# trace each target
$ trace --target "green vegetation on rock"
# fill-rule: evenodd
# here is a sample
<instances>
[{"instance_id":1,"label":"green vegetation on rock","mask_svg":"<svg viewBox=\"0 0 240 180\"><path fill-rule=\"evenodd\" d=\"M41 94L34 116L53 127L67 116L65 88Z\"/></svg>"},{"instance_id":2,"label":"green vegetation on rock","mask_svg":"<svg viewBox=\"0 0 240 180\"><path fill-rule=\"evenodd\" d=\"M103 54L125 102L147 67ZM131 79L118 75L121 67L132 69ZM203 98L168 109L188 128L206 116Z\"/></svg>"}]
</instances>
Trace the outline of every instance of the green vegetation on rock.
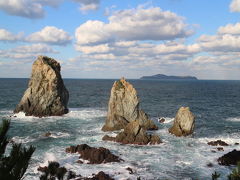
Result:
<instances>
[{"instance_id":1,"label":"green vegetation on rock","mask_svg":"<svg viewBox=\"0 0 240 180\"><path fill-rule=\"evenodd\" d=\"M232 172L228 177L229 180L240 180L240 161L239 163L238 161L237 166L235 169L234 168Z\"/></svg>"},{"instance_id":2,"label":"green vegetation on rock","mask_svg":"<svg viewBox=\"0 0 240 180\"><path fill-rule=\"evenodd\" d=\"M121 90L119 89L124 88L124 86L120 80L116 81L116 90Z\"/></svg>"}]
</instances>

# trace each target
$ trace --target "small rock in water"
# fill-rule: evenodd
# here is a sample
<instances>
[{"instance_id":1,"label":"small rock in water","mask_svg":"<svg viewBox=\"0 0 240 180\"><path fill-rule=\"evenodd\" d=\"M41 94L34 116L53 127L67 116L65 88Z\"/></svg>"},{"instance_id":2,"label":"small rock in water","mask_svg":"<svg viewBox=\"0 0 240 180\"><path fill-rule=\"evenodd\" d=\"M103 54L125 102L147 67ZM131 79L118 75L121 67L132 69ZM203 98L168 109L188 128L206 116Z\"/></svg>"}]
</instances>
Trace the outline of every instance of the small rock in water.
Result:
<instances>
[{"instance_id":1,"label":"small rock in water","mask_svg":"<svg viewBox=\"0 0 240 180\"><path fill-rule=\"evenodd\" d=\"M163 118L158 118L158 122L160 123L164 123L165 122L165 118L161 117Z\"/></svg>"},{"instance_id":2,"label":"small rock in water","mask_svg":"<svg viewBox=\"0 0 240 180\"><path fill-rule=\"evenodd\" d=\"M95 175L91 178L84 178L84 180L115 180L112 178L107 174L102 171L99 172L99 173Z\"/></svg>"},{"instance_id":3,"label":"small rock in water","mask_svg":"<svg viewBox=\"0 0 240 180\"><path fill-rule=\"evenodd\" d=\"M52 135L50 134L52 133L48 132L44 134L44 137L50 137Z\"/></svg>"},{"instance_id":4,"label":"small rock in water","mask_svg":"<svg viewBox=\"0 0 240 180\"><path fill-rule=\"evenodd\" d=\"M209 167L213 167L213 164L212 163L208 163L207 166Z\"/></svg>"},{"instance_id":5,"label":"small rock in water","mask_svg":"<svg viewBox=\"0 0 240 180\"><path fill-rule=\"evenodd\" d=\"M191 111L189 107L181 107L178 111L175 117L173 126L170 128L169 129L169 133L174 134L176 136L187 136L193 133L194 128L195 124L195 118Z\"/></svg>"},{"instance_id":6,"label":"small rock in water","mask_svg":"<svg viewBox=\"0 0 240 180\"><path fill-rule=\"evenodd\" d=\"M48 168L47 166L42 167L40 166L36 169L41 172L45 172L49 169Z\"/></svg>"},{"instance_id":7,"label":"small rock in water","mask_svg":"<svg viewBox=\"0 0 240 180\"><path fill-rule=\"evenodd\" d=\"M134 174L132 168L128 167L125 169L129 171L129 174Z\"/></svg>"},{"instance_id":8,"label":"small rock in water","mask_svg":"<svg viewBox=\"0 0 240 180\"><path fill-rule=\"evenodd\" d=\"M218 147L217 150L219 151L223 151L225 150L221 147Z\"/></svg>"},{"instance_id":9,"label":"small rock in water","mask_svg":"<svg viewBox=\"0 0 240 180\"><path fill-rule=\"evenodd\" d=\"M215 150L211 150L211 152L216 153L216 151Z\"/></svg>"},{"instance_id":10,"label":"small rock in water","mask_svg":"<svg viewBox=\"0 0 240 180\"><path fill-rule=\"evenodd\" d=\"M96 174L91 175L94 177L83 177L80 175L76 175L76 173L72 171L68 170L64 167L60 167L60 164L57 162L49 162L48 166L43 167L39 166L37 170L43 173L42 174L40 178L41 179L48 179L49 177L49 172L51 175L51 179L66 179L63 177L67 177L67 179L84 180L115 180L112 178L107 174L102 171L95 175Z\"/></svg>"},{"instance_id":11,"label":"small rock in water","mask_svg":"<svg viewBox=\"0 0 240 180\"><path fill-rule=\"evenodd\" d=\"M82 164L83 164L83 161L79 160L78 159L77 163Z\"/></svg>"},{"instance_id":12,"label":"small rock in water","mask_svg":"<svg viewBox=\"0 0 240 180\"><path fill-rule=\"evenodd\" d=\"M234 150L224 155L217 160L220 165L227 165L225 166L233 165L237 165L237 162L240 161L240 151L237 151L235 148Z\"/></svg>"},{"instance_id":13,"label":"small rock in water","mask_svg":"<svg viewBox=\"0 0 240 180\"><path fill-rule=\"evenodd\" d=\"M79 157L85 160L88 160L90 164L98 164L112 162L117 162L124 161L117 156L111 153L108 149L101 147L97 148L88 146L87 144L82 144L80 145L75 146L71 146L67 148L66 147L66 152L71 153L78 153L82 156Z\"/></svg>"},{"instance_id":14,"label":"small rock in water","mask_svg":"<svg viewBox=\"0 0 240 180\"><path fill-rule=\"evenodd\" d=\"M102 139L102 140L107 141L115 141L116 138L114 137L108 136L110 135L105 135Z\"/></svg>"},{"instance_id":15,"label":"small rock in water","mask_svg":"<svg viewBox=\"0 0 240 180\"><path fill-rule=\"evenodd\" d=\"M235 145L239 145L239 143L235 143Z\"/></svg>"},{"instance_id":16,"label":"small rock in water","mask_svg":"<svg viewBox=\"0 0 240 180\"><path fill-rule=\"evenodd\" d=\"M63 178L68 171L67 170L65 167L60 167L60 164L57 162L52 161L54 162L49 162L48 166L43 167L39 166L37 170L41 172L42 172L42 174L40 178L41 179L49 179L47 178L50 172L51 175L51 179L56 179L58 176L58 179L63 179Z\"/></svg>"},{"instance_id":17,"label":"small rock in water","mask_svg":"<svg viewBox=\"0 0 240 180\"><path fill-rule=\"evenodd\" d=\"M215 141L211 141L206 144L213 146L219 146L217 145L222 146L228 146L230 145L225 142L221 140L217 140Z\"/></svg>"}]
</instances>

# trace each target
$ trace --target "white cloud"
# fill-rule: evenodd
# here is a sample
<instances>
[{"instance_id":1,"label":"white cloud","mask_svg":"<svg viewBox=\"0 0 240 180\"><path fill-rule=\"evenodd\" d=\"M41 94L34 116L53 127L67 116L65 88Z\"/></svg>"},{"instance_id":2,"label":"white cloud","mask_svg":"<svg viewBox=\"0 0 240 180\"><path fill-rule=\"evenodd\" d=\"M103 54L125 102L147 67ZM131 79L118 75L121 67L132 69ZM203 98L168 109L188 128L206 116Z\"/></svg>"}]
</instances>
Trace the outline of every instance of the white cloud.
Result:
<instances>
[{"instance_id":1,"label":"white cloud","mask_svg":"<svg viewBox=\"0 0 240 180\"><path fill-rule=\"evenodd\" d=\"M35 2L41 4L42 6L46 6L57 7L64 1L62 0L34 0Z\"/></svg>"},{"instance_id":2,"label":"white cloud","mask_svg":"<svg viewBox=\"0 0 240 180\"><path fill-rule=\"evenodd\" d=\"M100 44L108 42L112 37L112 36L108 30L103 22L99 21L87 21L87 22L83 24L79 27L77 28L75 33L76 39L78 44L83 44L81 45L88 44Z\"/></svg>"},{"instance_id":3,"label":"white cloud","mask_svg":"<svg viewBox=\"0 0 240 180\"><path fill-rule=\"evenodd\" d=\"M195 54L199 52L200 52L201 49L198 44L189 45L185 45L177 42L168 42L160 44L148 43L139 42L131 41L120 41L122 42L117 42L108 44L104 44L93 46L83 46L77 45L75 49L84 53L86 58L91 56L90 60L91 59L95 56L92 55L98 54L98 57L102 57L102 60L106 60L108 56L100 56L100 54L110 54L115 56L115 59L128 60L141 60L147 57L147 58L150 57L155 60L161 59L162 60L186 60L191 57ZM112 60L112 55L111 58ZM99 59L101 58L96 58Z\"/></svg>"},{"instance_id":4,"label":"white cloud","mask_svg":"<svg viewBox=\"0 0 240 180\"><path fill-rule=\"evenodd\" d=\"M226 25L219 28L215 35L202 35L194 44L185 44L184 38L167 41L142 41L142 38L132 40L123 35L109 33L108 25L113 23L110 22L107 24L100 21L90 21L79 27L86 27L90 28L93 23L97 24L93 30L91 38L88 38L88 33L86 29L86 34L76 46L76 50L80 51L84 53L72 62L76 67L81 61L82 70L86 69L90 72L94 72L94 69L98 68L99 72L98 73L107 71L113 76L122 76L126 74L133 74L132 78L150 73L150 74L161 73L180 75L195 75L199 74L199 78L212 79L234 79L239 76L240 58L240 32L239 34L240 23ZM76 36L79 35L76 30ZM133 31L129 31L130 35Z\"/></svg>"},{"instance_id":5,"label":"white cloud","mask_svg":"<svg viewBox=\"0 0 240 180\"><path fill-rule=\"evenodd\" d=\"M232 0L231 4L230 5L230 11L233 12L240 12L240 0Z\"/></svg>"},{"instance_id":6,"label":"white cloud","mask_svg":"<svg viewBox=\"0 0 240 180\"><path fill-rule=\"evenodd\" d=\"M0 10L10 15L23 17L33 19L37 19L42 18L46 15L45 8L47 6L53 7L55 8L59 6L64 0L1 0L0 3ZM99 8L100 0L71 0L80 4L80 8L79 8L82 12L86 12L90 10L96 10Z\"/></svg>"},{"instance_id":7,"label":"white cloud","mask_svg":"<svg viewBox=\"0 0 240 180\"><path fill-rule=\"evenodd\" d=\"M98 8L98 4L89 4L87 5L81 5L80 9L82 12L86 12L90 10L97 10Z\"/></svg>"},{"instance_id":8,"label":"white cloud","mask_svg":"<svg viewBox=\"0 0 240 180\"><path fill-rule=\"evenodd\" d=\"M57 53L57 51L55 51L49 46L45 44L31 44L33 45L29 45L19 46L11 50L12 52L21 53Z\"/></svg>"},{"instance_id":9,"label":"white cloud","mask_svg":"<svg viewBox=\"0 0 240 180\"><path fill-rule=\"evenodd\" d=\"M225 26L223 26L218 29L218 33L215 35L203 35L198 39L199 43L199 45L202 49L203 51L212 52L239 52L240 50L240 23L235 23L237 24L229 24Z\"/></svg>"},{"instance_id":10,"label":"white cloud","mask_svg":"<svg viewBox=\"0 0 240 180\"><path fill-rule=\"evenodd\" d=\"M32 19L43 18L45 14L44 7L45 6L50 6L55 7L61 3L63 1L61 0L1 0L0 3L0 9L10 15L19 16Z\"/></svg>"},{"instance_id":11,"label":"white cloud","mask_svg":"<svg viewBox=\"0 0 240 180\"><path fill-rule=\"evenodd\" d=\"M37 57L38 55L50 53L58 53L57 51L53 50L50 46L43 44L31 44L33 45L29 45L19 46L15 48L6 50L1 50L0 55L1 58L16 59L32 59L33 57Z\"/></svg>"},{"instance_id":12,"label":"white cloud","mask_svg":"<svg viewBox=\"0 0 240 180\"><path fill-rule=\"evenodd\" d=\"M70 43L72 38L70 36L68 33L61 29L59 29L53 26L45 26L41 31L37 32L36 32L32 34L27 37L26 36L26 41L33 42L38 42L51 44L56 45L65 45Z\"/></svg>"},{"instance_id":13,"label":"white cloud","mask_svg":"<svg viewBox=\"0 0 240 180\"><path fill-rule=\"evenodd\" d=\"M80 8L79 9L84 13L91 10L97 10L99 8L100 0L71 0L74 1L80 4Z\"/></svg>"},{"instance_id":14,"label":"white cloud","mask_svg":"<svg viewBox=\"0 0 240 180\"><path fill-rule=\"evenodd\" d=\"M16 35L10 32L5 29L0 29L0 41L14 42L22 39L23 37L23 33L20 33Z\"/></svg>"},{"instance_id":15,"label":"white cloud","mask_svg":"<svg viewBox=\"0 0 240 180\"><path fill-rule=\"evenodd\" d=\"M123 40L127 41L138 40L151 40L155 41L160 40L170 40L178 38L183 38L191 35L194 31L187 29L189 25L185 24L185 23L183 18L169 11L163 11L157 7L152 8L144 9L141 8L126 10L118 11L114 13L108 18L110 23L106 23L99 21L88 21L77 28L75 34L77 41L77 43L82 45L87 44L98 44L105 43L111 41L116 41Z\"/></svg>"},{"instance_id":16,"label":"white cloud","mask_svg":"<svg viewBox=\"0 0 240 180\"><path fill-rule=\"evenodd\" d=\"M200 40L200 45L203 49L204 51L213 52L222 52L220 51L227 52L236 52L240 51L240 37L238 37L227 34L228 35L218 36L211 36L210 35L209 40L202 41L202 43Z\"/></svg>"},{"instance_id":17,"label":"white cloud","mask_svg":"<svg viewBox=\"0 0 240 180\"><path fill-rule=\"evenodd\" d=\"M77 51L79 51L83 52L87 54L96 53L104 53L109 52L112 48L109 47L108 44L100 44L102 45L90 46L78 46L78 45L75 47Z\"/></svg>"},{"instance_id":18,"label":"white cloud","mask_svg":"<svg viewBox=\"0 0 240 180\"><path fill-rule=\"evenodd\" d=\"M240 23L235 23L237 24L229 24L225 26L221 26L218 30L218 34L227 34L236 35L240 35Z\"/></svg>"}]
</instances>

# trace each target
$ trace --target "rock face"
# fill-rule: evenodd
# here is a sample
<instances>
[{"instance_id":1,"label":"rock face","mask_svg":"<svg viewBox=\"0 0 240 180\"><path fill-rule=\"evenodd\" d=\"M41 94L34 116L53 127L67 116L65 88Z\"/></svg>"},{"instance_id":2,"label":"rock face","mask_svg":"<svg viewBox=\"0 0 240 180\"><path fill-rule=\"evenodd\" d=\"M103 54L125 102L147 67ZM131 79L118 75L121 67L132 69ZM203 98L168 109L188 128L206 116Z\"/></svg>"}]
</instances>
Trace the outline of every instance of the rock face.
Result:
<instances>
[{"instance_id":1,"label":"rock face","mask_svg":"<svg viewBox=\"0 0 240 180\"><path fill-rule=\"evenodd\" d=\"M111 137L107 135L106 134L103 138L103 140L112 141L118 142L124 144L136 144L140 145L153 144L159 144L162 142L159 137L160 136L154 135L149 135L147 134L145 129L141 126L137 120L129 123L128 124L124 129L124 131L119 133L116 137Z\"/></svg>"},{"instance_id":2,"label":"rock face","mask_svg":"<svg viewBox=\"0 0 240 180\"><path fill-rule=\"evenodd\" d=\"M87 144L83 144L75 146L71 146L65 150L67 151L65 152L72 153L78 153L82 156L79 157L83 159L89 161L89 164L98 164L112 162L120 162L121 160L119 157L111 153L108 149L101 147L97 148L88 146Z\"/></svg>"},{"instance_id":3,"label":"rock face","mask_svg":"<svg viewBox=\"0 0 240 180\"><path fill-rule=\"evenodd\" d=\"M135 88L123 78L121 80L117 81L115 81L111 90L110 100L109 101L108 108L108 112L106 122L102 129L104 131L111 131L123 129L128 123L137 120L143 128L154 130L159 128L150 120L145 112L139 109L139 100Z\"/></svg>"},{"instance_id":4,"label":"rock face","mask_svg":"<svg viewBox=\"0 0 240 180\"><path fill-rule=\"evenodd\" d=\"M191 112L189 108L190 107L181 107L178 111L175 117L173 126L170 129L169 127L169 132L177 136L186 136L192 134L194 129L195 122L195 118L193 114Z\"/></svg>"},{"instance_id":5,"label":"rock face","mask_svg":"<svg viewBox=\"0 0 240 180\"><path fill-rule=\"evenodd\" d=\"M237 162L240 161L240 151L238 151L234 149L234 150L224 155L217 160L220 165L227 165L225 166L233 165L237 165Z\"/></svg>"},{"instance_id":6,"label":"rock face","mask_svg":"<svg viewBox=\"0 0 240 180\"><path fill-rule=\"evenodd\" d=\"M29 82L28 87L23 96L20 102L17 106L13 113L17 113L23 111L28 116L35 116L39 117L46 116L59 116L68 113L67 105L69 97L69 93L65 87L60 73L61 69L60 64L55 60L51 58L44 56L39 56L35 62L33 63L32 70L31 78Z\"/></svg>"}]
</instances>

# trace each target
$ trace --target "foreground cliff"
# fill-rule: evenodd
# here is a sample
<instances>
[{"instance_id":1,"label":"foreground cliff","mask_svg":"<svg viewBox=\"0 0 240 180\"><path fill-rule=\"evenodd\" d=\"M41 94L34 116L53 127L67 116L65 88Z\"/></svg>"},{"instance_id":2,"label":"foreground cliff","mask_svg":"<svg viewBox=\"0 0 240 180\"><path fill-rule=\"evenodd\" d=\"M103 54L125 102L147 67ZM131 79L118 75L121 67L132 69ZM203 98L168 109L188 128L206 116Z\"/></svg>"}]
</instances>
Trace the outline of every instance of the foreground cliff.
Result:
<instances>
[{"instance_id":1,"label":"foreground cliff","mask_svg":"<svg viewBox=\"0 0 240 180\"><path fill-rule=\"evenodd\" d=\"M65 87L60 73L61 69L60 64L55 60L51 58L44 56L39 56L33 64L32 68L32 72L28 87L23 96L20 102L17 106L13 113L17 113L23 111L28 116L35 116L39 117L46 116L59 116L68 113L67 103L68 105L69 93Z\"/></svg>"},{"instance_id":2,"label":"foreground cliff","mask_svg":"<svg viewBox=\"0 0 240 180\"><path fill-rule=\"evenodd\" d=\"M111 90L110 100L109 101L108 108L108 112L106 122L102 129L104 131L112 131L117 130L124 129L128 123L137 120L143 128L152 130L157 129L157 126L150 120L145 112L139 109L139 100L135 88L123 78L121 80L117 81L115 81Z\"/></svg>"}]
</instances>

